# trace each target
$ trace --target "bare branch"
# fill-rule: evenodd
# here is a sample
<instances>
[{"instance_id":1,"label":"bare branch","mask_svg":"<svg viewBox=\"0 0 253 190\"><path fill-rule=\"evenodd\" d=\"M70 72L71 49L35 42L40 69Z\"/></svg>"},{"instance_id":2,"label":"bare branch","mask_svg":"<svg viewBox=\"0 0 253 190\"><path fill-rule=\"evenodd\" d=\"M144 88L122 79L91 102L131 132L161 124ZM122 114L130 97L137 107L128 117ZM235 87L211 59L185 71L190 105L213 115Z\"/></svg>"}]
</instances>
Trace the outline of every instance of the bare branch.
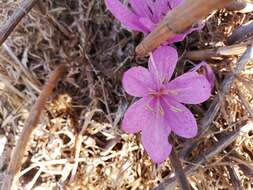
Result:
<instances>
[{"instance_id":1,"label":"bare branch","mask_svg":"<svg viewBox=\"0 0 253 190\"><path fill-rule=\"evenodd\" d=\"M253 22L252 20L250 21L245 24L241 26L235 30L233 32L228 38L226 43L229 45L236 43L237 43L241 42L245 40L253 37Z\"/></svg>"},{"instance_id":2,"label":"bare branch","mask_svg":"<svg viewBox=\"0 0 253 190\"><path fill-rule=\"evenodd\" d=\"M185 169L185 174L188 176L192 176L197 169L207 161L211 159L212 157L216 155L230 145L235 140L241 135L245 134L245 132L249 132L251 130L252 120L251 122L241 127L239 126L237 130L230 132L224 132L224 136L216 143L213 145L206 151L201 155L196 158L192 161L192 165L187 166ZM175 189L176 183L176 177L170 177L172 178L167 178L157 187L153 190L164 190Z\"/></svg>"},{"instance_id":3,"label":"bare branch","mask_svg":"<svg viewBox=\"0 0 253 190\"><path fill-rule=\"evenodd\" d=\"M19 171L21 167L24 154L31 135L33 131L36 127L39 121L40 115L42 111L49 96L51 95L54 88L57 84L58 81L63 75L66 71L66 67L63 65L59 65L56 69L49 77L48 81L43 88L36 102L32 108L29 116L25 123L24 127L21 134L16 146L13 151L11 158L5 177L2 187L2 190L11 190L12 186L15 176Z\"/></svg>"},{"instance_id":4,"label":"bare branch","mask_svg":"<svg viewBox=\"0 0 253 190\"><path fill-rule=\"evenodd\" d=\"M175 151L173 147L170 157L171 163L174 168L175 172L175 175L180 186L182 190L189 190L191 189L189 185L189 183L185 174L182 167L181 162L179 159L178 155L177 154L176 149Z\"/></svg>"},{"instance_id":5,"label":"bare branch","mask_svg":"<svg viewBox=\"0 0 253 190\"><path fill-rule=\"evenodd\" d=\"M199 50L187 52L185 56L189 59L195 61L211 59L219 57L224 57L234 55L242 55L245 51L249 45L253 43L253 40L249 40L249 41L239 44L224 47L220 47L212 49Z\"/></svg>"},{"instance_id":6,"label":"bare branch","mask_svg":"<svg viewBox=\"0 0 253 190\"><path fill-rule=\"evenodd\" d=\"M29 12L33 7L38 0L22 0L20 4L16 11L14 11L14 14L10 17L11 18L4 23L0 28L0 47L2 44L8 37L18 24L24 16L28 14Z\"/></svg>"},{"instance_id":7,"label":"bare branch","mask_svg":"<svg viewBox=\"0 0 253 190\"><path fill-rule=\"evenodd\" d=\"M243 71L247 63L249 63L253 58L253 46L249 46L245 52L241 57L238 62L234 72L227 76L224 80L221 86L220 93L215 97L205 115L201 120L199 123L199 132L198 136L202 136L208 132L213 121L214 121L218 114L221 106L221 98L224 98L225 96L229 91L237 75L239 75L241 71ZM199 138L196 138L190 141L186 142L184 147L180 154L180 157L184 158L194 147L196 147L199 142Z\"/></svg>"},{"instance_id":8,"label":"bare branch","mask_svg":"<svg viewBox=\"0 0 253 190\"><path fill-rule=\"evenodd\" d=\"M235 1L226 6L226 9L230 11L236 11L242 13L248 13L253 11L253 4L248 2L243 2Z\"/></svg>"}]
</instances>

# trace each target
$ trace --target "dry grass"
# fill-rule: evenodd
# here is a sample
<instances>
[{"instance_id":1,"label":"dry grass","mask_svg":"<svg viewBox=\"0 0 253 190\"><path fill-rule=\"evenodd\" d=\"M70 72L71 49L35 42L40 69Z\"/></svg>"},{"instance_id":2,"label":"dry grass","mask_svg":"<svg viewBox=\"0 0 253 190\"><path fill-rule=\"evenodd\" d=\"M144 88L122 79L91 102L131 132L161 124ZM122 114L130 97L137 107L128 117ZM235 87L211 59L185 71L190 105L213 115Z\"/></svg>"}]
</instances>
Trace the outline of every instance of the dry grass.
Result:
<instances>
[{"instance_id":1,"label":"dry grass","mask_svg":"<svg viewBox=\"0 0 253 190\"><path fill-rule=\"evenodd\" d=\"M31 107L35 102L46 77L60 63L67 63L69 72L65 80L61 81L42 116L41 122L32 136L25 156L20 174L20 183L16 185L21 189L143 189L152 189L166 177L174 175L169 160L158 166L152 164L139 141L138 135L130 135L123 133L120 129L120 120L128 105L134 101L131 97L127 96L121 85L122 73L132 66L137 65L146 65L147 60L136 58L133 50L142 38L142 35L122 29L119 24L105 9L103 0L82 1L84 0L53 1L49 0L45 2L47 14L42 14L43 10L36 7L20 24L0 50L0 147L5 144L4 152L0 157L0 187L2 176L9 161L10 152L18 138ZM249 189L253 187L253 144L252 131L240 135L233 143L204 162L189 179L193 189L201 190L220 189L234 189L239 186L243 189ZM182 160L185 165L190 165L192 160L221 139L226 132L232 131L243 123L252 121L253 113L253 65L251 62L236 80L229 93L223 98L222 107L208 134L199 139L199 145L193 149L191 154L186 157L187 161ZM193 33L184 42L176 44L178 51L182 53L186 51L220 46L224 46L227 36L237 27L251 19L253 15L228 12L222 10L210 16L203 31ZM224 78L234 69L238 57L231 57L223 59L209 61L217 74L217 87L221 84ZM20 2L8 0L0 3L0 23L10 16ZM204 115L211 101L202 105L190 107L200 121ZM177 69L177 75L192 67L191 61L182 58ZM177 144L177 151L182 150L185 139L174 138Z\"/></svg>"}]
</instances>

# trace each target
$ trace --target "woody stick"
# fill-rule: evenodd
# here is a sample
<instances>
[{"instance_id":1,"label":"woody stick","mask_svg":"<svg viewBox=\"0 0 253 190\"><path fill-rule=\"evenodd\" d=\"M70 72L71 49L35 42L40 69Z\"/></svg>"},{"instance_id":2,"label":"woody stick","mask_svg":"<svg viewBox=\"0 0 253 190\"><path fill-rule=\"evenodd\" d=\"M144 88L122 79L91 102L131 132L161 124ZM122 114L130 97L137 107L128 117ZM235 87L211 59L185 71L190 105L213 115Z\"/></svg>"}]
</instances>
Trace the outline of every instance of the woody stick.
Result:
<instances>
[{"instance_id":1,"label":"woody stick","mask_svg":"<svg viewBox=\"0 0 253 190\"><path fill-rule=\"evenodd\" d=\"M142 56L146 55L153 50L158 47L167 40L172 38L179 34L184 32L196 22L208 15L211 11L225 7L229 3L233 2L233 0L208 0L210 1L204 0L185 0L182 4L173 10L168 13L160 24L156 27L154 31L152 32L137 46L136 51L137 55Z\"/></svg>"}]
</instances>

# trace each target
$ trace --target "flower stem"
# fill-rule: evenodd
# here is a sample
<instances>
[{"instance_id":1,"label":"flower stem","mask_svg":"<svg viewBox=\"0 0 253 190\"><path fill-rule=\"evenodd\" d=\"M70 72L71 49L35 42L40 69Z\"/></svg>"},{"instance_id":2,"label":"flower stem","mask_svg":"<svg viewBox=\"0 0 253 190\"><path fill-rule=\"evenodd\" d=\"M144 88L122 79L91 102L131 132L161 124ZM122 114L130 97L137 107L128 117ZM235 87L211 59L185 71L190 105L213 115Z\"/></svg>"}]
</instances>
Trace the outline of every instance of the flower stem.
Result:
<instances>
[{"instance_id":1,"label":"flower stem","mask_svg":"<svg viewBox=\"0 0 253 190\"><path fill-rule=\"evenodd\" d=\"M181 162L175 149L173 147L172 150L170 157L170 160L173 166L175 171L175 175L179 184L181 189L184 190L189 190L191 189L188 181L182 166L181 163Z\"/></svg>"}]
</instances>

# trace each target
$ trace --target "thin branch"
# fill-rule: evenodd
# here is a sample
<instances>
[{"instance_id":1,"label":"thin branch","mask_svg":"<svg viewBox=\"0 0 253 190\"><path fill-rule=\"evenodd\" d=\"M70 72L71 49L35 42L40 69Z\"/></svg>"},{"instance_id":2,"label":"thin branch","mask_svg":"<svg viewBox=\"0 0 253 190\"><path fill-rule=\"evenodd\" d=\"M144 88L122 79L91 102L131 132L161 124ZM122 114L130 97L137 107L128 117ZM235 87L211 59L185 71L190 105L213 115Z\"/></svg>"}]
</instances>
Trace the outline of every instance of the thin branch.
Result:
<instances>
[{"instance_id":1,"label":"thin branch","mask_svg":"<svg viewBox=\"0 0 253 190\"><path fill-rule=\"evenodd\" d=\"M239 44L231 45L232 46L221 47L210 49L201 50L191 51L187 52L185 56L187 58L194 61L204 60L211 59L219 57L224 57L234 55L242 55L245 51L249 45L253 43L253 40L249 40L249 41Z\"/></svg>"},{"instance_id":2,"label":"thin branch","mask_svg":"<svg viewBox=\"0 0 253 190\"><path fill-rule=\"evenodd\" d=\"M230 11L234 11L242 13L249 13L253 11L253 4L248 2L243 2L235 1L226 6L226 9Z\"/></svg>"},{"instance_id":3,"label":"thin branch","mask_svg":"<svg viewBox=\"0 0 253 190\"><path fill-rule=\"evenodd\" d=\"M178 156L176 150L175 151L173 147L170 157L171 163L175 171L175 175L180 186L182 190L189 190L191 189L189 183L185 174L183 170L183 168L181 164L181 161L180 161Z\"/></svg>"},{"instance_id":4,"label":"thin branch","mask_svg":"<svg viewBox=\"0 0 253 190\"><path fill-rule=\"evenodd\" d=\"M49 77L48 81L43 88L37 100L32 108L29 116L25 123L24 127L21 134L16 146L13 151L11 158L5 177L4 182L2 186L2 190L10 190L12 189L12 185L14 181L15 176L19 171L21 167L26 148L29 141L31 135L33 131L36 127L39 121L40 116L42 111L49 96L51 95L54 88L57 84L58 81L63 75L66 71L66 67L63 65L59 65L55 70Z\"/></svg>"},{"instance_id":5,"label":"thin branch","mask_svg":"<svg viewBox=\"0 0 253 190\"><path fill-rule=\"evenodd\" d=\"M239 85L238 87L238 96L242 104L245 108L251 118L253 118L253 110L250 104L246 98L243 92L241 91Z\"/></svg>"},{"instance_id":6,"label":"thin branch","mask_svg":"<svg viewBox=\"0 0 253 190\"><path fill-rule=\"evenodd\" d=\"M244 24L238 28L234 30L230 36L228 38L226 44L230 45L232 44L241 42L245 40L253 37L253 22L252 20L250 21L245 24Z\"/></svg>"},{"instance_id":7,"label":"thin branch","mask_svg":"<svg viewBox=\"0 0 253 190\"><path fill-rule=\"evenodd\" d=\"M206 162L223 150L236 140L239 136L245 134L245 132L249 132L251 130L252 120L251 123L249 123L241 127L238 127L238 129L234 131L230 132L224 132L224 136L216 143L213 145L206 151L201 155L196 158L192 161L191 160L192 165L187 166L184 171L187 176L192 176L196 170ZM172 178L167 178L157 187L153 189L156 190L164 190L175 189L176 184L177 185L176 181L176 177L170 177Z\"/></svg>"},{"instance_id":8,"label":"thin branch","mask_svg":"<svg viewBox=\"0 0 253 190\"><path fill-rule=\"evenodd\" d=\"M8 37L18 24L24 16L28 14L30 10L31 10L38 0L22 0L20 4L16 11L14 11L14 13L0 28L0 47L3 43Z\"/></svg>"},{"instance_id":9,"label":"thin branch","mask_svg":"<svg viewBox=\"0 0 253 190\"><path fill-rule=\"evenodd\" d=\"M233 184L236 190L243 190L240 180L238 177L234 168L230 166L227 166L227 168L230 178L231 183Z\"/></svg>"},{"instance_id":10,"label":"thin branch","mask_svg":"<svg viewBox=\"0 0 253 190\"><path fill-rule=\"evenodd\" d=\"M39 87L40 83L29 70L29 69L25 67L17 57L11 48L5 43L3 43L2 46L3 48L11 59L9 59L14 61L12 62L11 60L10 62L17 71L21 70L24 74L24 77L22 74L21 76L23 80L27 80L24 78L27 78L32 83L31 87L38 92L40 91Z\"/></svg>"},{"instance_id":11,"label":"thin branch","mask_svg":"<svg viewBox=\"0 0 253 190\"><path fill-rule=\"evenodd\" d=\"M180 5L174 9L170 11L155 29L150 34L146 36L142 42L137 46L136 51L137 55L142 56L146 55L153 50L158 47L163 43L179 34L183 33L195 23L205 17L214 10L225 7L227 4L232 2L234 0L208 0L210 1L204 0L186 0Z\"/></svg>"},{"instance_id":12,"label":"thin branch","mask_svg":"<svg viewBox=\"0 0 253 190\"><path fill-rule=\"evenodd\" d=\"M199 132L198 137L202 136L208 132L213 121L214 121L218 114L221 106L221 98L224 98L225 96L229 91L237 75L239 75L241 71L243 71L247 63L249 63L253 58L253 46L249 46L245 52L240 58L238 62L234 72L227 76L222 83L220 93L215 97L205 115L201 120L199 123ZM184 147L180 154L181 159L182 158L186 157L191 150L198 145L200 139L196 138L194 139L186 142Z\"/></svg>"}]
</instances>

